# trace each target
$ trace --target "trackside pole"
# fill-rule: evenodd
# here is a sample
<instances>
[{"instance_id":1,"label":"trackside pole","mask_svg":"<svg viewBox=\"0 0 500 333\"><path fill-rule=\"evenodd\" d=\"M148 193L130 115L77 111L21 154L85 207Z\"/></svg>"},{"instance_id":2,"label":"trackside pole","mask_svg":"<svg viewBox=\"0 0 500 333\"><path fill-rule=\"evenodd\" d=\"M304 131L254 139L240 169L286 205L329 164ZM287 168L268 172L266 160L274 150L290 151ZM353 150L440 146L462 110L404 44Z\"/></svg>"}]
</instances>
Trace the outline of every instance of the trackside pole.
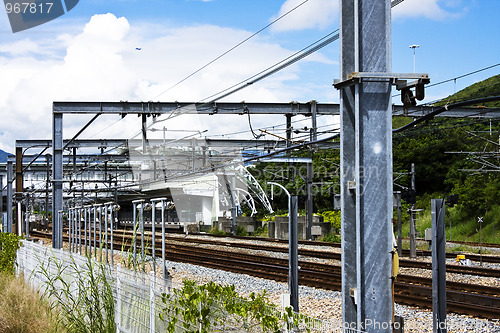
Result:
<instances>
[{"instance_id":1,"label":"trackside pole","mask_svg":"<svg viewBox=\"0 0 500 333\"><path fill-rule=\"evenodd\" d=\"M392 332L392 290L391 286L392 246L392 207L393 203L392 172L392 144L391 79L383 75L391 71L391 28L390 1L372 0L341 0L340 19L341 81L335 85L340 91L341 104L341 200L342 222L342 273L343 325L351 329L369 332ZM366 74L366 77L352 79L354 73Z\"/></svg>"},{"instance_id":2,"label":"trackside pole","mask_svg":"<svg viewBox=\"0 0 500 333\"><path fill-rule=\"evenodd\" d=\"M446 322L446 255L445 214L445 201L442 199L431 199L431 206L432 232L432 286L433 308L433 333L447 333Z\"/></svg>"}]
</instances>

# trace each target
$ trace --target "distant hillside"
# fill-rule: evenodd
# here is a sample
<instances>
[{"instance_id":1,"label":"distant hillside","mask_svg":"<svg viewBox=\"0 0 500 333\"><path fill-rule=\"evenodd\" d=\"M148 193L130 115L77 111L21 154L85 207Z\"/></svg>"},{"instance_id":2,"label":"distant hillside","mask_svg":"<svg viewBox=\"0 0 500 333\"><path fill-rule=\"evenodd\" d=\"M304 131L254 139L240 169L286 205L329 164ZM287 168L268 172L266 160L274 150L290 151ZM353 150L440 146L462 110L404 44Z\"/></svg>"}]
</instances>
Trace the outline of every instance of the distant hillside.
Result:
<instances>
[{"instance_id":1,"label":"distant hillside","mask_svg":"<svg viewBox=\"0 0 500 333\"><path fill-rule=\"evenodd\" d=\"M6 152L0 149L0 163L6 163L7 161L8 156L13 156L15 155Z\"/></svg>"},{"instance_id":2,"label":"distant hillside","mask_svg":"<svg viewBox=\"0 0 500 333\"><path fill-rule=\"evenodd\" d=\"M440 101L435 105L442 106L440 105L450 104L462 101L470 100L487 97L496 96L500 96L500 75L496 75L485 80L474 84ZM487 103L476 106L494 107L500 107L500 101L495 102Z\"/></svg>"}]
</instances>

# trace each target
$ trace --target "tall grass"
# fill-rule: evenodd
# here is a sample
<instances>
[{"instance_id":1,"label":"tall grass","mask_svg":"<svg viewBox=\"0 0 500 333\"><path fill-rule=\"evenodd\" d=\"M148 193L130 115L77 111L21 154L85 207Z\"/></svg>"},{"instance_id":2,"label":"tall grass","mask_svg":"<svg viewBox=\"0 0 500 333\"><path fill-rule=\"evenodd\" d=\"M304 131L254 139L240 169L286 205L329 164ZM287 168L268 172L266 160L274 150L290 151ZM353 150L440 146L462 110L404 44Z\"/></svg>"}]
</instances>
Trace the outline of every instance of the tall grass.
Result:
<instances>
[{"instance_id":1,"label":"tall grass","mask_svg":"<svg viewBox=\"0 0 500 333\"><path fill-rule=\"evenodd\" d=\"M71 256L71 262L58 261L53 256L47 265L40 265L38 271L45 279L45 294L51 301L51 307L58 311L57 321L66 328L67 332L82 333L109 333L116 332L116 326L114 318L115 306L111 282L111 275L107 266L102 263L96 263L88 256L84 267L80 267Z\"/></svg>"},{"instance_id":2,"label":"tall grass","mask_svg":"<svg viewBox=\"0 0 500 333\"><path fill-rule=\"evenodd\" d=\"M445 224L446 240L450 242L450 231L451 233L451 240L458 241L479 242L480 240L484 243L500 244L500 206L493 206L491 210L482 216L472 217L468 216L459 206L451 207L446 206ZM421 237L424 237L426 228L431 228L431 212L429 206L423 211L417 213L416 226L416 230ZM404 237L408 237L409 227L409 223L407 222L402 225L402 233ZM482 217L484 221L480 228L478 221L478 217Z\"/></svg>"},{"instance_id":3,"label":"tall grass","mask_svg":"<svg viewBox=\"0 0 500 333\"><path fill-rule=\"evenodd\" d=\"M18 277L0 272L0 332L9 333L52 333L65 332L64 328L57 324L57 319L51 310L50 304L44 299L25 282L23 277Z\"/></svg>"}]
</instances>

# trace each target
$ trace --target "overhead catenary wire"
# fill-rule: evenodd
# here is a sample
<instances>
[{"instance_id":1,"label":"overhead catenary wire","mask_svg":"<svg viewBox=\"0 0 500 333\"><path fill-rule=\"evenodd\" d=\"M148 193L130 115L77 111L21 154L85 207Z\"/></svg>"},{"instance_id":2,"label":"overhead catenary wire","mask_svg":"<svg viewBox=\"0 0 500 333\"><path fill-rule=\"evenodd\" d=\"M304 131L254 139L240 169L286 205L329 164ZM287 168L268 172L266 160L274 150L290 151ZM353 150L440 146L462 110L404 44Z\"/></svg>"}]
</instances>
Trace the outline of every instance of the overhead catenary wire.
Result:
<instances>
[{"instance_id":1,"label":"overhead catenary wire","mask_svg":"<svg viewBox=\"0 0 500 333\"><path fill-rule=\"evenodd\" d=\"M179 81L158 95L153 98L153 100L159 97L190 78L209 66L226 55L240 46L257 35L271 26L300 7L310 0L305 0L299 4L277 18L259 30L243 40L232 47L204 65Z\"/></svg>"},{"instance_id":2,"label":"overhead catenary wire","mask_svg":"<svg viewBox=\"0 0 500 333\"><path fill-rule=\"evenodd\" d=\"M319 39L279 62L256 74L251 77L236 84L217 93L200 100L203 101L211 99L209 103L217 101L241 90L278 72L328 45L339 38L339 28ZM391 3L391 8L395 7L405 0L393 0Z\"/></svg>"},{"instance_id":3,"label":"overhead catenary wire","mask_svg":"<svg viewBox=\"0 0 500 333\"><path fill-rule=\"evenodd\" d=\"M432 84L426 85L426 88L430 88L436 86L446 83L450 82L455 81L458 79L466 77L475 74L479 73L486 70L494 68L500 66L500 62L495 64L481 68L465 74L457 76L452 78L437 82ZM402 95L399 93L397 94L390 96L392 97L396 97ZM438 101L440 100L438 100L431 102L425 104L433 103Z\"/></svg>"},{"instance_id":4,"label":"overhead catenary wire","mask_svg":"<svg viewBox=\"0 0 500 333\"><path fill-rule=\"evenodd\" d=\"M324 36L318 40L308 45L308 46L260 72L242 81L203 99L199 103L203 102L210 99L211 100L201 105L207 105L229 96L282 70L302 59L328 45L339 38L338 28L336 30ZM405 0L393 0L391 3L391 8L395 7ZM180 111L177 115L183 114ZM172 117L169 115L168 119Z\"/></svg>"},{"instance_id":5,"label":"overhead catenary wire","mask_svg":"<svg viewBox=\"0 0 500 333\"><path fill-rule=\"evenodd\" d=\"M214 102L230 95L240 90L264 79L276 73L328 45L339 38L338 29L337 29L313 43L272 66L269 67L246 80L240 82L218 93L201 100L204 101L208 99L213 99L207 103ZM232 50L248 40L292 11L296 9L309 0L306 0L265 27L260 30L256 33L223 54L195 72L188 77L178 82L179 84L198 72ZM391 2L391 8L403 2L405 0L395 0ZM116 122L108 126L109 128L116 123Z\"/></svg>"},{"instance_id":6,"label":"overhead catenary wire","mask_svg":"<svg viewBox=\"0 0 500 333\"><path fill-rule=\"evenodd\" d=\"M202 99L201 102L208 100L211 100L206 104L212 103L235 93L274 74L282 70L315 52L335 41L339 39L338 29L337 29L318 40L310 44L306 47L275 64L250 77L235 84L219 92Z\"/></svg>"}]
</instances>

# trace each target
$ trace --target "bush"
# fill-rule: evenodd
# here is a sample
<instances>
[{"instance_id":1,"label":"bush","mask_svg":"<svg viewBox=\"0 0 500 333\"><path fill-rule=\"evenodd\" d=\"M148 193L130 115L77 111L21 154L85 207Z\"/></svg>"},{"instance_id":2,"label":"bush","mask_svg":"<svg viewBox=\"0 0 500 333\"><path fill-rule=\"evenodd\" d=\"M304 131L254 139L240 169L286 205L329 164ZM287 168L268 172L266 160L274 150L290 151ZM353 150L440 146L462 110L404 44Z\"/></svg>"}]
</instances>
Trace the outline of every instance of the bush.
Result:
<instances>
[{"instance_id":1,"label":"bush","mask_svg":"<svg viewBox=\"0 0 500 333\"><path fill-rule=\"evenodd\" d=\"M320 213L317 215L323 216L324 220L324 222L327 222L331 224L332 228L335 228L335 231L339 232L341 227L341 212L339 211L324 211Z\"/></svg>"},{"instance_id":2,"label":"bush","mask_svg":"<svg viewBox=\"0 0 500 333\"><path fill-rule=\"evenodd\" d=\"M236 226L236 235L239 236L248 236L248 233L245 227L240 225L241 226Z\"/></svg>"},{"instance_id":3,"label":"bush","mask_svg":"<svg viewBox=\"0 0 500 333\"><path fill-rule=\"evenodd\" d=\"M0 272L4 272L10 274L14 274L15 270L16 254L21 245L20 240L24 238L16 235L12 233L0 233Z\"/></svg>"},{"instance_id":4,"label":"bush","mask_svg":"<svg viewBox=\"0 0 500 333\"><path fill-rule=\"evenodd\" d=\"M341 238L340 234L336 234L332 232L329 233L325 235L321 238L320 237L320 241L325 242L335 243L339 243L341 242Z\"/></svg>"},{"instance_id":5,"label":"bush","mask_svg":"<svg viewBox=\"0 0 500 333\"><path fill-rule=\"evenodd\" d=\"M227 233L222 230L218 229L215 225L214 227L212 227L209 231L210 234L215 235L227 235Z\"/></svg>"},{"instance_id":6,"label":"bush","mask_svg":"<svg viewBox=\"0 0 500 333\"><path fill-rule=\"evenodd\" d=\"M175 289L172 294L163 294L162 299L165 307L160 315L161 319L168 322L168 332L177 332L179 327L184 332L201 332L205 333L217 331L260 332L280 332L280 319L276 311L265 295L265 291L261 294L250 294L248 299L241 298L235 290L235 285L222 286L212 282L202 285L197 285L193 281L185 280L182 289Z\"/></svg>"},{"instance_id":7,"label":"bush","mask_svg":"<svg viewBox=\"0 0 500 333\"><path fill-rule=\"evenodd\" d=\"M259 237L265 237L267 238L269 234L269 230L268 223L264 223L262 226L257 228L252 234L252 236Z\"/></svg>"}]
</instances>

